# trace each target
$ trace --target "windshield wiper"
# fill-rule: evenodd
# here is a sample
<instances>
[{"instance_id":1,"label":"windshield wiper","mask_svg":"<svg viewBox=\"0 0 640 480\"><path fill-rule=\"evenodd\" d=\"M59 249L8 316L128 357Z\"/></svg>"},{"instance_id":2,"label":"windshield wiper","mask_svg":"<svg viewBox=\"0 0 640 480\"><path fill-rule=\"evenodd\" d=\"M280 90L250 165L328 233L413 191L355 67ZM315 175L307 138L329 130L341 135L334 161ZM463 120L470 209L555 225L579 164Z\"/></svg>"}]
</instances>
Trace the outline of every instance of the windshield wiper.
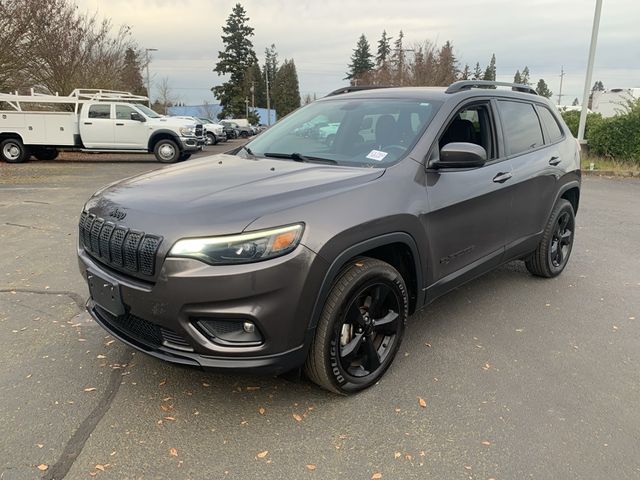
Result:
<instances>
[{"instance_id":1,"label":"windshield wiper","mask_svg":"<svg viewBox=\"0 0 640 480\"><path fill-rule=\"evenodd\" d=\"M337 165L337 161L320 157L308 156L295 152L289 154L283 153L279 153L267 152L263 154L265 157L280 158L290 159L295 161L302 162L311 162L331 164Z\"/></svg>"},{"instance_id":2,"label":"windshield wiper","mask_svg":"<svg viewBox=\"0 0 640 480\"><path fill-rule=\"evenodd\" d=\"M243 145L240 149L240 150L244 150L251 156L255 157L255 155L250 148L245 145Z\"/></svg>"}]
</instances>

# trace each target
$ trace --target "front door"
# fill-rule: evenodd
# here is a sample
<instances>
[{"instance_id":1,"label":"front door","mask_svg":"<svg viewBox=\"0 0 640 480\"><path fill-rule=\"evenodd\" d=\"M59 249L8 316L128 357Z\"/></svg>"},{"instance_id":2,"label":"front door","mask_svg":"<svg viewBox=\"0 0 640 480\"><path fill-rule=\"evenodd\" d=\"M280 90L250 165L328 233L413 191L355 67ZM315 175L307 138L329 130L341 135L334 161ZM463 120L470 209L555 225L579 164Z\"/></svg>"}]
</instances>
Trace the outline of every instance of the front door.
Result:
<instances>
[{"instance_id":1,"label":"front door","mask_svg":"<svg viewBox=\"0 0 640 480\"><path fill-rule=\"evenodd\" d=\"M118 148L129 149L146 149L148 140L148 128L145 122L132 119L131 114L136 113L143 119L142 115L133 108L127 105L121 105L115 104L115 144Z\"/></svg>"},{"instance_id":2,"label":"front door","mask_svg":"<svg viewBox=\"0 0 640 480\"><path fill-rule=\"evenodd\" d=\"M431 158L439 154L439 149L448 143L457 142L474 143L485 148L488 160L483 167L468 169L428 169L426 192L430 211L423 219L429 240L430 267L428 296L432 298L497 265L501 262L504 253L506 224L511 204L511 193L508 187L512 172L511 162L500 151L493 107L488 100L467 105L458 111L440 136Z\"/></svg>"},{"instance_id":3,"label":"front door","mask_svg":"<svg viewBox=\"0 0 640 480\"><path fill-rule=\"evenodd\" d=\"M88 112L86 116L83 114L80 123L80 132L83 145L87 148L104 149L113 148L114 142L114 126L113 113L112 109L113 105L105 103L88 104ZM87 108L86 104L83 108Z\"/></svg>"}]
</instances>

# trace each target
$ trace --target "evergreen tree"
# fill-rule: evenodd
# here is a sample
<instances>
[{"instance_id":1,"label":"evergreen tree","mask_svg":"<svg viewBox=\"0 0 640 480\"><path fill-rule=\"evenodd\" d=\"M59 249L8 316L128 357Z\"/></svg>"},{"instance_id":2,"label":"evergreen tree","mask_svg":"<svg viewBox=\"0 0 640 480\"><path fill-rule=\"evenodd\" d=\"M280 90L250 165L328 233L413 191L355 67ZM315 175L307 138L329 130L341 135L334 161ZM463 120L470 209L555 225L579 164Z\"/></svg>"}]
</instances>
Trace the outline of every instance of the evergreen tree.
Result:
<instances>
[{"instance_id":1,"label":"evergreen tree","mask_svg":"<svg viewBox=\"0 0 640 480\"><path fill-rule=\"evenodd\" d=\"M362 34L359 39L351 57L351 62L348 66L349 70L345 79L351 80L351 84L356 84L369 74L373 70L374 64L372 60L373 56L370 51L370 46L364 34Z\"/></svg>"},{"instance_id":2,"label":"evergreen tree","mask_svg":"<svg viewBox=\"0 0 640 480\"><path fill-rule=\"evenodd\" d=\"M604 91L605 89L602 81L596 81L592 89L592 93L594 91Z\"/></svg>"},{"instance_id":3,"label":"evergreen tree","mask_svg":"<svg viewBox=\"0 0 640 480\"><path fill-rule=\"evenodd\" d=\"M274 108L273 105L275 82L277 72L279 67L278 56L275 44L273 44L269 47L265 48L265 63L263 67L262 74L265 85L265 104L266 102L266 82L269 81L269 99L271 108Z\"/></svg>"},{"instance_id":4,"label":"evergreen tree","mask_svg":"<svg viewBox=\"0 0 640 480\"><path fill-rule=\"evenodd\" d=\"M404 35L401 29L394 44L393 52L391 58L391 63L394 74L399 85L403 85L406 75L406 68L405 53L403 45L403 41Z\"/></svg>"},{"instance_id":5,"label":"evergreen tree","mask_svg":"<svg viewBox=\"0 0 640 480\"><path fill-rule=\"evenodd\" d=\"M223 29L222 39L226 49L218 53L218 61L214 69L219 75L229 75L229 79L221 85L213 87L212 91L219 100L223 108L219 115L220 118L230 117L244 117L246 105L244 100L251 97L244 79L247 71L257 60L250 37L254 35L254 29L247 24L249 20L243 7L238 3L234 7Z\"/></svg>"},{"instance_id":6,"label":"evergreen tree","mask_svg":"<svg viewBox=\"0 0 640 480\"><path fill-rule=\"evenodd\" d=\"M279 118L283 117L294 110L300 107L301 101L300 97L298 77L294 61L285 59L285 60L278 70L275 77L273 98L274 102L272 106L277 112Z\"/></svg>"},{"instance_id":7,"label":"evergreen tree","mask_svg":"<svg viewBox=\"0 0 640 480\"><path fill-rule=\"evenodd\" d=\"M475 67L474 70L472 80L481 80L483 77L483 72L480 66L479 62L477 62Z\"/></svg>"},{"instance_id":8,"label":"evergreen tree","mask_svg":"<svg viewBox=\"0 0 640 480\"><path fill-rule=\"evenodd\" d=\"M530 84L529 79L530 81L530 73L528 67L526 65L522 71L521 78L521 83L525 85L529 85Z\"/></svg>"},{"instance_id":9,"label":"evergreen tree","mask_svg":"<svg viewBox=\"0 0 640 480\"><path fill-rule=\"evenodd\" d=\"M134 94L139 95L147 96L147 90L144 85L141 70L140 53L132 48L127 48L120 76L121 88Z\"/></svg>"},{"instance_id":10,"label":"evergreen tree","mask_svg":"<svg viewBox=\"0 0 640 480\"><path fill-rule=\"evenodd\" d=\"M471 72L469 67L468 64L465 64L465 65L459 76L459 80L469 80L471 77Z\"/></svg>"},{"instance_id":11,"label":"evergreen tree","mask_svg":"<svg viewBox=\"0 0 640 480\"><path fill-rule=\"evenodd\" d=\"M456 78L457 68L457 61L453 52L453 47L450 41L446 41L440 50L437 57L436 80L436 85L441 86L447 86L454 82Z\"/></svg>"},{"instance_id":12,"label":"evergreen tree","mask_svg":"<svg viewBox=\"0 0 640 480\"><path fill-rule=\"evenodd\" d=\"M579 105L579 101L577 97L573 99L572 106L577 106Z\"/></svg>"},{"instance_id":13,"label":"evergreen tree","mask_svg":"<svg viewBox=\"0 0 640 480\"><path fill-rule=\"evenodd\" d=\"M492 56L489 64L486 68L483 76L483 80L494 81L496 80L496 61L495 54L492 54Z\"/></svg>"},{"instance_id":14,"label":"evergreen tree","mask_svg":"<svg viewBox=\"0 0 640 480\"><path fill-rule=\"evenodd\" d=\"M552 93L549 89L545 81L541 78L538 82L537 85L536 89L535 89L538 94L538 95L543 96L549 99L552 95Z\"/></svg>"},{"instance_id":15,"label":"evergreen tree","mask_svg":"<svg viewBox=\"0 0 640 480\"><path fill-rule=\"evenodd\" d=\"M518 84L522 84L522 78L519 70L517 70L514 76L514 78L513 83Z\"/></svg>"},{"instance_id":16,"label":"evergreen tree","mask_svg":"<svg viewBox=\"0 0 640 480\"><path fill-rule=\"evenodd\" d=\"M391 55L391 46L390 44L392 37L388 37L385 30L384 30L381 38L378 42L377 55L375 59L377 67L381 67L386 64L389 60Z\"/></svg>"},{"instance_id":17,"label":"evergreen tree","mask_svg":"<svg viewBox=\"0 0 640 480\"><path fill-rule=\"evenodd\" d=\"M243 89L249 92L249 97L250 102L256 101L254 106L266 108L266 92L265 79L257 61L249 67L245 73L245 76Z\"/></svg>"}]
</instances>

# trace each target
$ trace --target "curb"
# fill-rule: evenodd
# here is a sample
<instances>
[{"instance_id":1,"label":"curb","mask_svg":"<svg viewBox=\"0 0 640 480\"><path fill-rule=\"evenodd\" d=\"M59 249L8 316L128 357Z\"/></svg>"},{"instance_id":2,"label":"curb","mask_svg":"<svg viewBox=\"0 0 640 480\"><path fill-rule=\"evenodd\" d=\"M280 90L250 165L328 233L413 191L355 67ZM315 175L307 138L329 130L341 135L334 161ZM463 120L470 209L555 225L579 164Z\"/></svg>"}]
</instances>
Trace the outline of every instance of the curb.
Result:
<instances>
[{"instance_id":1,"label":"curb","mask_svg":"<svg viewBox=\"0 0 640 480\"><path fill-rule=\"evenodd\" d=\"M595 176L618 177L640 177L640 171L625 171L603 170L592 170L582 169L581 173L586 176Z\"/></svg>"}]
</instances>

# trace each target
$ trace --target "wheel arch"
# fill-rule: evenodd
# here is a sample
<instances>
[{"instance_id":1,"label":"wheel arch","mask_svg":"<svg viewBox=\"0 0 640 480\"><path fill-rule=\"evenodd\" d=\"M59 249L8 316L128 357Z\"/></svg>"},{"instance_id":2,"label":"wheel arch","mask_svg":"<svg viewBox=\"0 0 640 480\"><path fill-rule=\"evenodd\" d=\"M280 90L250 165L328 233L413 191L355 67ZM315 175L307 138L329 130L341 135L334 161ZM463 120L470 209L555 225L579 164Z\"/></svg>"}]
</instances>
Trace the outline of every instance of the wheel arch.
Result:
<instances>
[{"instance_id":1,"label":"wheel arch","mask_svg":"<svg viewBox=\"0 0 640 480\"><path fill-rule=\"evenodd\" d=\"M561 191L559 197L568 200L571 204L573 208L575 214L577 214L578 209L579 205L580 195L580 190L578 182L572 182L572 183L565 185Z\"/></svg>"},{"instance_id":2,"label":"wheel arch","mask_svg":"<svg viewBox=\"0 0 640 480\"><path fill-rule=\"evenodd\" d=\"M401 273L409 291L410 314L424 304L423 275L418 247L413 237L405 232L393 232L371 238L352 245L342 250L332 261L325 275L315 301L313 308L309 325L309 329L315 329L325 302L336 279L344 269L349 262L359 257L369 257L378 259L390 264Z\"/></svg>"},{"instance_id":3,"label":"wheel arch","mask_svg":"<svg viewBox=\"0 0 640 480\"><path fill-rule=\"evenodd\" d=\"M7 139L16 139L20 141L23 145L25 145L24 140L20 134L16 132L0 132L0 142L1 142Z\"/></svg>"},{"instance_id":4,"label":"wheel arch","mask_svg":"<svg viewBox=\"0 0 640 480\"><path fill-rule=\"evenodd\" d=\"M181 141L176 133L172 131L167 129L162 129L164 130L159 130L153 133L149 139L148 146L148 151L153 152L156 145L160 140L167 139L174 141L177 145L180 151L183 150Z\"/></svg>"}]
</instances>

